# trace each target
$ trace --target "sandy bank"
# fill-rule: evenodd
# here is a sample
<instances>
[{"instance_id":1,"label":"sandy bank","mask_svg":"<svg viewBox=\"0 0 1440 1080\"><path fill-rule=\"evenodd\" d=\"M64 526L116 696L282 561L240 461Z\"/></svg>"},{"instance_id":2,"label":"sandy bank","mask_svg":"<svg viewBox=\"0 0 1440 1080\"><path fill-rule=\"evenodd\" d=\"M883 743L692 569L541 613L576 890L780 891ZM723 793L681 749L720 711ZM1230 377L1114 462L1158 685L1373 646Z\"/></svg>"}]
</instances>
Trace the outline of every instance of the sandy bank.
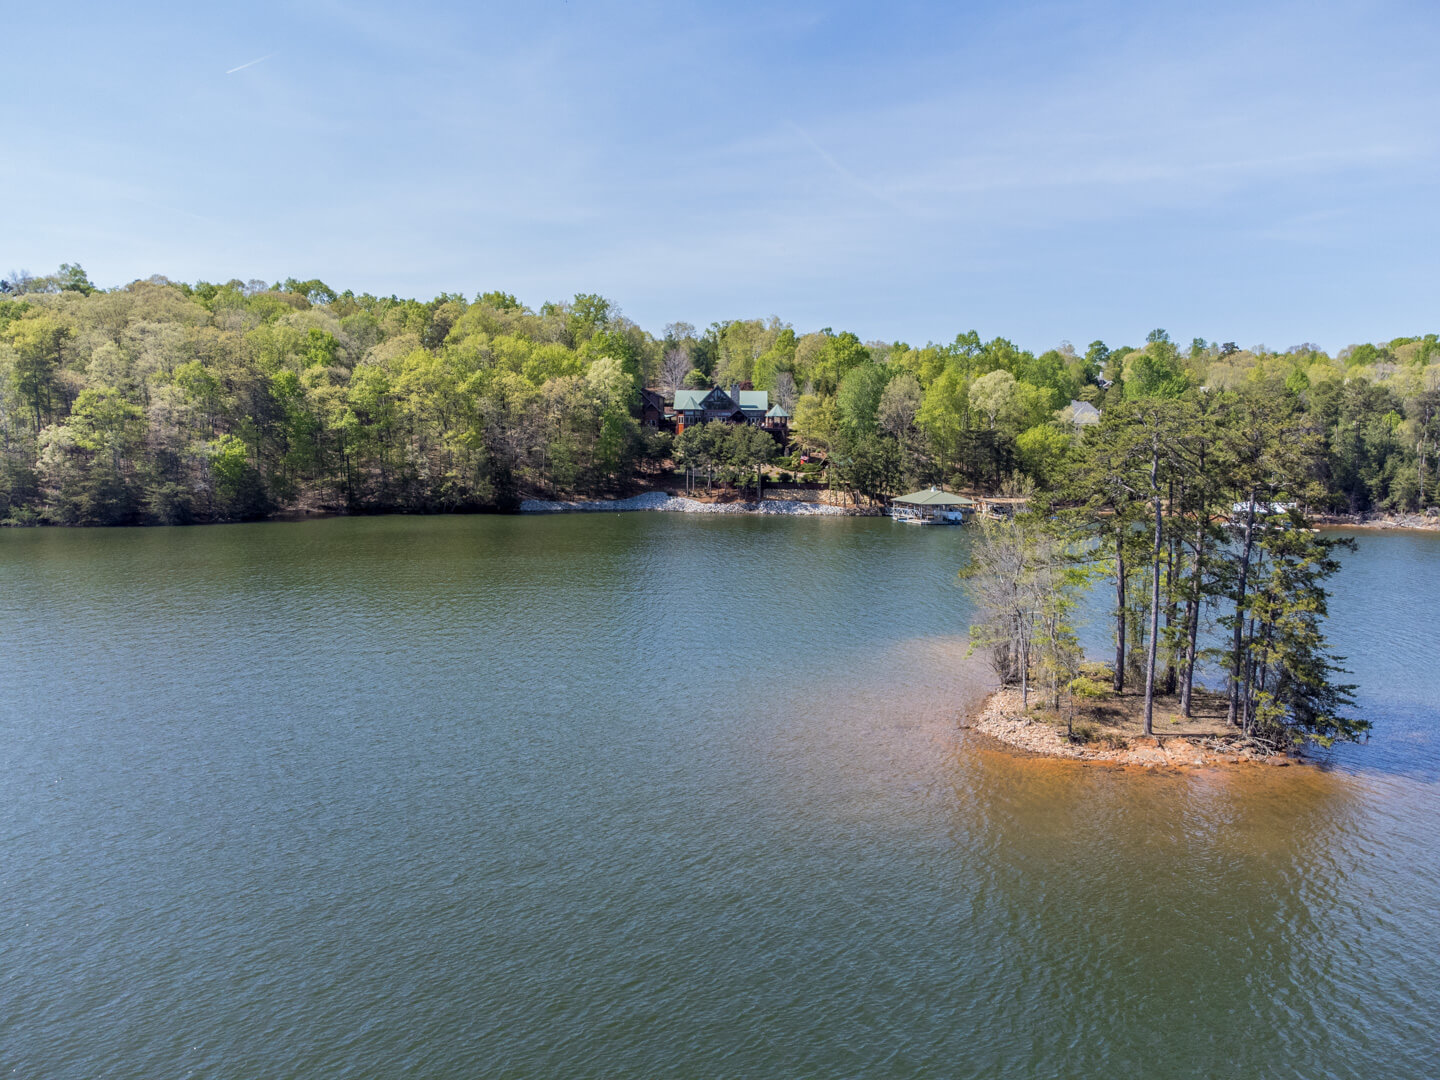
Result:
<instances>
[{"instance_id":1,"label":"sandy bank","mask_svg":"<svg viewBox=\"0 0 1440 1080\"><path fill-rule=\"evenodd\" d=\"M651 492L625 499L569 501L524 500L519 509L523 513L588 512L611 511L656 511L719 514L754 514L800 516L857 516L867 514L864 510L799 500L764 500L760 502L710 502L670 495L664 492Z\"/></svg>"},{"instance_id":2,"label":"sandy bank","mask_svg":"<svg viewBox=\"0 0 1440 1080\"><path fill-rule=\"evenodd\" d=\"M1293 755L1267 755L1247 747L1234 745L1234 737L1208 735L1201 737L1177 735L1141 736L1120 740L1120 745L1071 743L1062 729L1023 715L1019 690L1006 688L995 692L987 698L979 711L961 724L1015 748L1044 756L1125 766L1184 768L1247 764L1287 767L1303 760Z\"/></svg>"}]
</instances>

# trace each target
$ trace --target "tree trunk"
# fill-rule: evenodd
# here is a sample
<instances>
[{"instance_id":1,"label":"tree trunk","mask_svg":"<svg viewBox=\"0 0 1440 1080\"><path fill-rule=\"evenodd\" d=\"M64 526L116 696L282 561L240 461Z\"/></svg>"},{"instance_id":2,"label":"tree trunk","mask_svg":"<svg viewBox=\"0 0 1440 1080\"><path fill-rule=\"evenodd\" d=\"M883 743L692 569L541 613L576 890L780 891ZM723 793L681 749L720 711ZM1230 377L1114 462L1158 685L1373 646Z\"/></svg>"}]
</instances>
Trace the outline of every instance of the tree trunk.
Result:
<instances>
[{"instance_id":1,"label":"tree trunk","mask_svg":"<svg viewBox=\"0 0 1440 1080\"><path fill-rule=\"evenodd\" d=\"M1181 689L1181 714L1188 719L1192 713L1192 704L1194 673L1197 650L1198 628L1202 598L1204 563L1204 544L1206 533L1205 511L1201 507L1196 543L1196 555L1192 591L1188 612L1186 652L1183 683Z\"/></svg>"},{"instance_id":2,"label":"tree trunk","mask_svg":"<svg viewBox=\"0 0 1440 1080\"><path fill-rule=\"evenodd\" d=\"M1231 663L1227 723L1232 726L1239 723L1239 698L1244 638L1244 610L1248 584L1248 572L1252 551L1256 493L1252 488L1247 507L1247 515L1236 597L1235 623Z\"/></svg>"},{"instance_id":3,"label":"tree trunk","mask_svg":"<svg viewBox=\"0 0 1440 1080\"><path fill-rule=\"evenodd\" d=\"M1165 625L1167 636L1167 642L1173 642L1173 630L1177 614L1178 603L1175 592L1174 579L1179 561L1177 549L1178 538L1173 536L1167 546L1166 581L1166 604ZM1173 645L1167 646L1164 693L1172 696L1176 693L1177 683L1176 653ZM1170 508L1173 513L1173 501Z\"/></svg>"},{"instance_id":4,"label":"tree trunk","mask_svg":"<svg viewBox=\"0 0 1440 1080\"><path fill-rule=\"evenodd\" d=\"M1028 662L1029 642L1026 640L1022 642L1020 667L1021 671L1022 699L1022 709L1028 709Z\"/></svg>"},{"instance_id":5,"label":"tree trunk","mask_svg":"<svg viewBox=\"0 0 1440 1080\"><path fill-rule=\"evenodd\" d=\"M1270 666L1267 660L1258 664L1259 672L1255 687L1256 695L1266 691ZM1274 623L1265 623L1265 650L1268 655L1273 641Z\"/></svg>"},{"instance_id":6,"label":"tree trunk","mask_svg":"<svg viewBox=\"0 0 1440 1080\"><path fill-rule=\"evenodd\" d=\"M1247 736L1252 734L1253 708L1252 699L1252 683L1255 665L1252 651L1247 648L1247 655L1244 667L1244 684L1242 721L1243 731ZM1246 639L1247 645L1252 644L1254 639L1254 621L1253 616L1249 621L1249 629Z\"/></svg>"},{"instance_id":7,"label":"tree trunk","mask_svg":"<svg viewBox=\"0 0 1440 1080\"><path fill-rule=\"evenodd\" d=\"M1163 520L1159 490L1157 483L1159 452L1158 435L1152 449L1151 483L1154 519L1154 531L1152 549L1152 578L1149 639L1147 651L1144 711L1144 732L1147 736L1153 733L1152 727L1160 605L1160 576Z\"/></svg>"},{"instance_id":8,"label":"tree trunk","mask_svg":"<svg viewBox=\"0 0 1440 1080\"><path fill-rule=\"evenodd\" d=\"M1422 513L1425 508L1425 456L1426 440L1422 438L1417 441L1417 453L1419 489L1419 504L1418 508ZM1424 418L1428 423L1428 415Z\"/></svg>"},{"instance_id":9,"label":"tree trunk","mask_svg":"<svg viewBox=\"0 0 1440 1080\"><path fill-rule=\"evenodd\" d=\"M1116 648L1113 688L1117 694L1123 691L1124 681L1126 638L1126 570L1124 559L1124 531L1123 524L1117 524L1116 581L1116 592L1117 598L1115 640Z\"/></svg>"}]
</instances>

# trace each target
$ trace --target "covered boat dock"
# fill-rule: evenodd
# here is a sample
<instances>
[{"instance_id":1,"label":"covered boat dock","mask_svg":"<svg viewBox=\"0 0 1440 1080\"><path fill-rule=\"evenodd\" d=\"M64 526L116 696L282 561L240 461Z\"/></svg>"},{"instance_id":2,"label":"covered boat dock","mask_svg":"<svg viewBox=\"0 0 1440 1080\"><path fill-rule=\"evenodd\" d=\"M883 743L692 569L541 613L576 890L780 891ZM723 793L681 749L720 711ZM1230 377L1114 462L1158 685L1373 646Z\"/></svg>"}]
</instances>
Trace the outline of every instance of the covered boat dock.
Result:
<instances>
[{"instance_id":1,"label":"covered boat dock","mask_svg":"<svg viewBox=\"0 0 1440 1080\"><path fill-rule=\"evenodd\" d=\"M913 524L961 524L975 504L973 499L947 492L933 486L927 489L891 498L890 511L893 520Z\"/></svg>"}]
</instances>

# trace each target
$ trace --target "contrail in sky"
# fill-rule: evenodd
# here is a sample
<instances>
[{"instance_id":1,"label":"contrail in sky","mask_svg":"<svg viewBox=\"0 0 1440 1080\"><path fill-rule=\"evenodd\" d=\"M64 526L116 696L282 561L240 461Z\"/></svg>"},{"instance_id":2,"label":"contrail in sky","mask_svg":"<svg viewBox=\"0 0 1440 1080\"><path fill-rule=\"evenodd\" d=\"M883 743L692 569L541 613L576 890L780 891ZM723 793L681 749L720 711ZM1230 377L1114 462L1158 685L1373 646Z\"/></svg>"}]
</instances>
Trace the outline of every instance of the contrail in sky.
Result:
<instances>
[{"instance_id":1,"label":"contrail in sky","mask_svg":"<svg viewBox=\"0 0 1440 1080\"><path fill-rule=\"evenodd\" d=\"M271 53L228 70L224 73L227 75L240 71L260 63L276 54Z\"/></svg>"},{"instance_id":2,"label":"contrail in sky","mask_svg":"<svg viewBox=\"0 0 1440 1080\"><path fill-rule=\"evenodd\" d=\"M793 122L786 123L838 174L855 186L876 199L904 213L910 213L909 209L885 193L860 178L839 162L803 129Z\"/></svg>"}]
</instances>

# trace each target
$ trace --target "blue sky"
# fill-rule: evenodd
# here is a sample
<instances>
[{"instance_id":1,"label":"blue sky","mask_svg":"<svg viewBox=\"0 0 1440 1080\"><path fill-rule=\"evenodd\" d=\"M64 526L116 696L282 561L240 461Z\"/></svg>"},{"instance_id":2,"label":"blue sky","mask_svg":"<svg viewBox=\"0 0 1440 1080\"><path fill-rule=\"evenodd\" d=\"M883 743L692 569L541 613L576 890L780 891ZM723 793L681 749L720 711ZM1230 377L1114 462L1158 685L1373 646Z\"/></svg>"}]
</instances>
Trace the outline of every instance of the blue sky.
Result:
<instances>
[{"instance_id":1,"label":"blue sky","mask_svg":"<svg viewBox=\"0 0 1440 1080\"><path fill-rule=\"evenodd\" d=\"M969 328L1041 349L1065 340L1139 341L1148 329L1278 348L1310 340L1328 347L1440 329L1440 65L1440 6L1432 2L823 4L369 4L333 0L308 4L178 5L29 5L8 9L0 56L10 102L0 140L0 269L47 270L77 260L104 286L159 272L180 279L319 277L338 288L416 296L504 288L529 303L601 291L644 327L776 314L801 329L852 329L866 339L944 341Z\"/></svg>"}]
</instances>

